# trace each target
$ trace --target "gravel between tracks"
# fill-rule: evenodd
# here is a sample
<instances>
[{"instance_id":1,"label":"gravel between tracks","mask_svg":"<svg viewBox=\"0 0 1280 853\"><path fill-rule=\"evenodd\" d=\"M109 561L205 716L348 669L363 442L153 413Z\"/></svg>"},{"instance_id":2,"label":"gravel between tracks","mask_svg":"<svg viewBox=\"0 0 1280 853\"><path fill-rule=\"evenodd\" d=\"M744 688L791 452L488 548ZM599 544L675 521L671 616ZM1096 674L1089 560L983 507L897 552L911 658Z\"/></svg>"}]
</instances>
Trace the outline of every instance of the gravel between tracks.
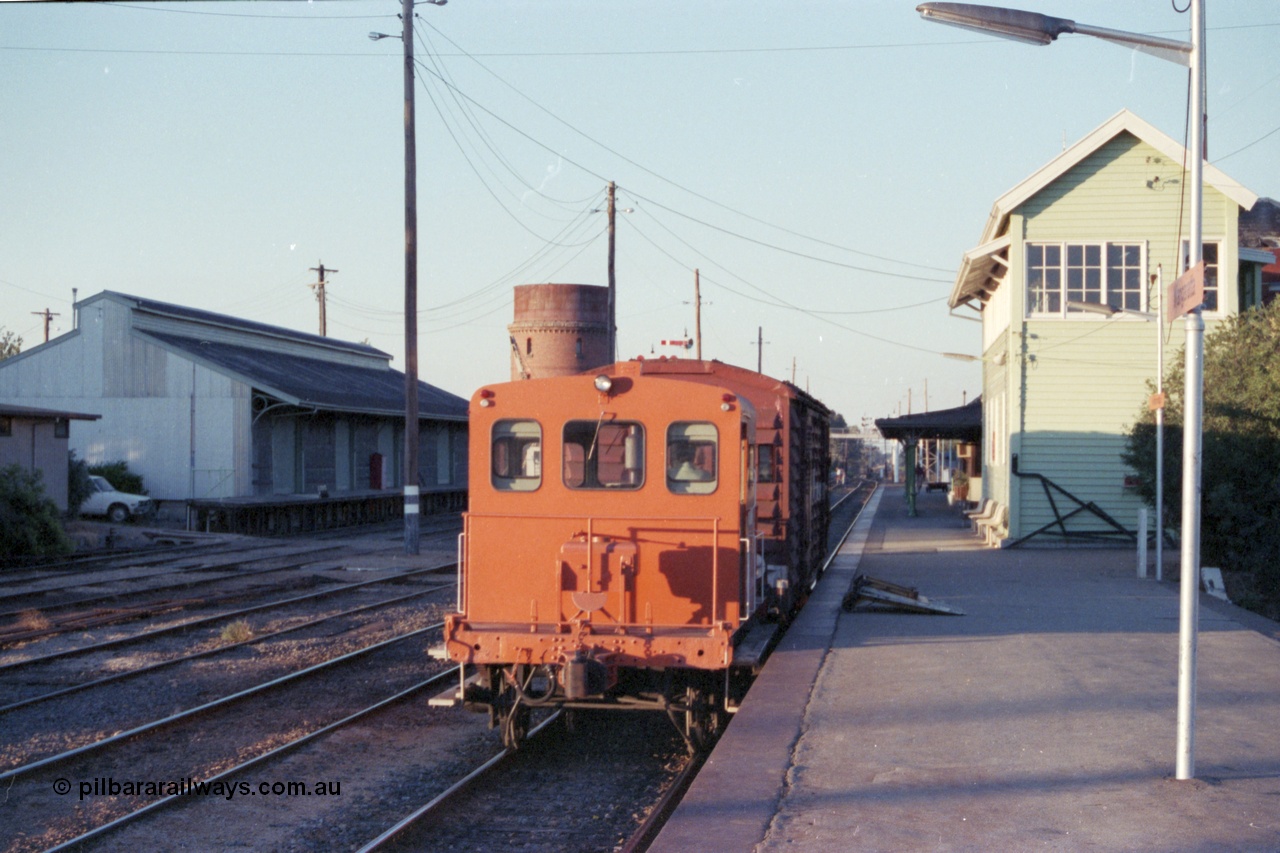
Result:
<instances>
[{"instance_id":1,"label":"gravel between tracks","mask_svg":"<svg viewBox=\"0 0 1280 853\"><path fill-rule=\"evenodd\" d=\"M424 790L444 788L472 766L478 756L497 751L499 743L482 716L428 708L422 692L287 754L229 779L234 795L191 795L139 822L89 842L84 849L206 850L217 849L313 851L356 848L419 804ZM149 783L162 789L204 778L303 731L309 731L419 681L441 665L426 658L424 636L344 667L341 676L303 680L274 696L251 700L239 711L138 738L54 767L25 773L0 785L0 851L43 850L157 797L112 793L110 785ZM91 689L3 715L0 719L0 767L11 767L96 736L106 735L367 644L438 620L443 606L408 602L356 621L339 620L264 644L169 668L115 686ZM68 661L64 672L31 673L35 685L0 680L0 703L60 686L79 672L86 678L169 655L172 650L145 645ZM350 547L348 581L371 579L370 570L409 568L380 537ZM338 788L329 796L257 793L257 787L300 782ZM174 634L163 643L191 648L212 642L206 629ZM420 554L419 566L449 561L453 550ZM82 643L123 629L114 628L77 635ZM78 640L64 636L48 642L49 650ZM23 651L35 652L42 643L30 643ZM59 794L60 779L71 789ZM387 595L412 589L398 586Z\"/></svg>"}]
</instances>

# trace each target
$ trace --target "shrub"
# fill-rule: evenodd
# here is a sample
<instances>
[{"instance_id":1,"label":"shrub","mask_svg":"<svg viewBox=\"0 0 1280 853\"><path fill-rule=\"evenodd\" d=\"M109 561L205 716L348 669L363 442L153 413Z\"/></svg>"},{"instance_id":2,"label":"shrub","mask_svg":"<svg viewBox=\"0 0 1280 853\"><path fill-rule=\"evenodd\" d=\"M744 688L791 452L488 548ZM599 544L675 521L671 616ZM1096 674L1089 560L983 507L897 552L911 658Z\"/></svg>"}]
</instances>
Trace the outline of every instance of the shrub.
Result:
<instances>
[{"instance_id":1,"label":"shrub","mask_svg":"<svg viewBox=\"0 0 1280 853\"><path fill-rule=\"evenodd\" d=\"M0 468L0 554L12 556L48 556L69 553L74 549L61 524L57 507L44 491L40 474L28 471L16 464Z\"/></svg>"},{"instance_id":2,"label":"shrub","mask_svg":"<svg viewBox=\"0 0 1280 853\"><path fill-rule=\"evenodd\" d=\"M85 461L78 458L73 449L67 453L69 457L68 474L68 517L77 517L81 506L91 493L92 485L89 476L89 466Z\"/></svg>"},{"instance_id":3,"label":"shrub","mask_svg":"<svg viewBox=\"0 0 1280 853\"><path fill-rule=\"evenodd\" d=\"M1275 378L1280 372L1280 300L1265 308L1249 310L1225 321L1205 338L1202 438L1202 512L1201 543L1203 563L1248 573L1259 596L1280 607L1280 391ZM1164 503L1167 528L1180 525L1183 371L1180 357L1166 376L1165 389L1169 394L1165 430ZM1144 411L1129 435L1125 460L1139 475L1139 492L1147 501L1154 501L1154 429L1152 416Z\"/></svg>"},{"instance_id":4,"label":"shrub","mask_svg":"<svg viewBox=\"0 0 1280 853\"><path fill-rule=\"evenodd\" d=\"M108 463L103 463L89 466L88 473L105 478L117 491L129 494L148 495L142 476L130 471L126 462L121 460Z\"/></svg>"}]
</instances>

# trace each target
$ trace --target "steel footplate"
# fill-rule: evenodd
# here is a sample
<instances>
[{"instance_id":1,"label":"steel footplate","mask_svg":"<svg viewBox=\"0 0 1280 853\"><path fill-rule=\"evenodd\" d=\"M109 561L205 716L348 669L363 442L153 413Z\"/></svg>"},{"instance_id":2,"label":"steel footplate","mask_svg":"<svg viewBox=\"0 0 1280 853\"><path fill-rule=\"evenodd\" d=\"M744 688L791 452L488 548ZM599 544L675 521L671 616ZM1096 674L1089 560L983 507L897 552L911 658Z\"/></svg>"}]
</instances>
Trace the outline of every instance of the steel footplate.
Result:
<instances>
[{"instance_id":1,"label":"steel footplate","mask_svg":"<svg viewBox=\"0 0 1280 853\"><path fill-rule=\"evenodd\" d=\"M851 612L860 605L866 605L866 609L888 609L927 614L956 615L964 615L963 611L949 606L934 602L920 595L917 589L896 584L859 574L854 579L849 591L842 600L842 609L847 612Z\"/></svg>"},{"instance_id":2,"label":"steel footplate","mask_svg":"<svg viewBox=\"0 0 1280 853\"><path fill-rule=\"evenodd\" d=\"M734 649L732 663L733 667L749 668L754 671L758 671L777 638L779 627L777 623L762 622L753 626L739 644Z\"/></svg>"},{"instance_id":3,"label":"steel footplate","mask_svg":"<svg viewBox=\"0 0 1280 853\"><path fill-rule=\"evenodd\" d=\"M457 707L463 703L467 687L480 684L480 677L477 673L471 675L464 681L452 685L447 689L428 700L428 707Z\"/></svg>"}]
</instances>

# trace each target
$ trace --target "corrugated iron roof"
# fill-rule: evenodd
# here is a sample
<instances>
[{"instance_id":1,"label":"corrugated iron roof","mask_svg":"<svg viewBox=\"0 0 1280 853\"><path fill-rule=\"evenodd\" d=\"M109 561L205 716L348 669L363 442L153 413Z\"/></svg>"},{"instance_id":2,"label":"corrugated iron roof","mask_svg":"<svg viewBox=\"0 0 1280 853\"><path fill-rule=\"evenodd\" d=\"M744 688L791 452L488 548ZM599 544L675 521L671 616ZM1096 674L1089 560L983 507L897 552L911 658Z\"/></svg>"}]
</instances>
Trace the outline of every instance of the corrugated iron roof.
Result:
<instances>
[{"instance_id":1,"label":"corrugated iron roof","mask_svg":"<svg viewBox=\"0 0 1280 853\"><path fill-rule=\"evenodd\" d=\"M378 356L390 359L390 355L369 345L327 337L209 311L126 294L115 291L106 290L82 301L86 303L105 296L132 303L135 309L152 314L177 318L192 322L231 329L238 329L256 334L285 339L322 347Z\"/></svg>"},{"instance_id":2,"label":"corrugated iron roof","mask_svg":"<svg viewBox=\"0 0 1280 853\"><path fill-rule=\"evenodd\" d=\"M212 368L217 369L285 402L330 411L391 415L404 412L405 378L403 373L390 368L367 368L233 344L206 341L174 334L140 331L135 333L170 349L179 351ZM419 413L437 419L466 420L468 400L419 380Z\"/></svg>"},{"instance_id":3,"label":"corrugated iron roof","mask_svg":"<svg viewBox=\"0 0 1280 853\"><path fill-rule=\"evenodd\" d=\"M40 419L48 419L55 418L85 420L97 420L101 418L100 414L49 409L0 403L0 416Z\"/></svg>"}]
</instances>

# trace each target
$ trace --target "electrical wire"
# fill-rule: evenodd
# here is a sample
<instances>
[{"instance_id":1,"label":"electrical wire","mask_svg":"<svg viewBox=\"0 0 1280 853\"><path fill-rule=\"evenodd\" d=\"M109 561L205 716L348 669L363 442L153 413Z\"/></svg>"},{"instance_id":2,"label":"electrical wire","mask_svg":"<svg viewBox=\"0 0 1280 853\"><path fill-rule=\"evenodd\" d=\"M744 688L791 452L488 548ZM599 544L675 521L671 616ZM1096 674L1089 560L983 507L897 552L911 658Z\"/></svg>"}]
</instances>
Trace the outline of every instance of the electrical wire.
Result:
<instances>
[{"instance_id":1,"label":"electrical wire","mask_svg":"<svg viewBox=\"0 0 1280 853\"><path fill-rule=\"evenodd\" d=\"M423 24L433 30L504 86L561 125L612 155L656 178L694 197L707 202L736 215L796 237L872 259L914 267L944 272L951 270L881 256L815 238L742 212L682 185L655 172L596 139L558 116L537 102L476 59L431 23L423 20Z\"/></svg>"}]
</instances>

